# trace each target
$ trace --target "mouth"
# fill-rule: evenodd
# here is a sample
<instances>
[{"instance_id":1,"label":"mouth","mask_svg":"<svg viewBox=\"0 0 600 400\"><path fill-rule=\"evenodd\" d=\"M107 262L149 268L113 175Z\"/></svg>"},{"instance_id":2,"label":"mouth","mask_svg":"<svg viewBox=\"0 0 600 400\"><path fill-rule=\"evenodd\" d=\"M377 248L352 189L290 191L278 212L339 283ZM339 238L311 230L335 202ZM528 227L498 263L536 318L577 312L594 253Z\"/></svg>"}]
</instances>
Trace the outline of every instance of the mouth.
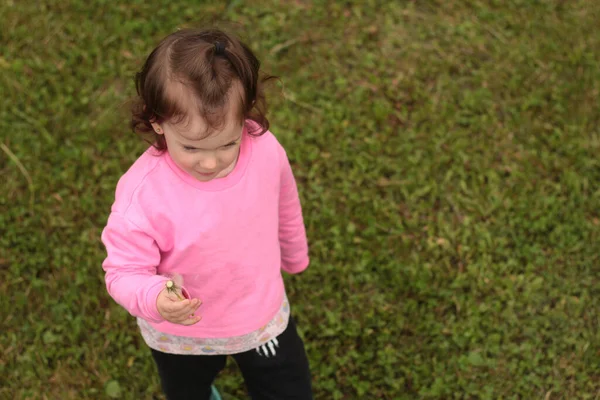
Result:
<instances>
[{"instance_id":1,"label":"mouth","mask_svg":"<svg viewBox=\"0 0 600 400\"><path fill-rule=\"evenodd\" d=\"M214 175L215 173L216 172L205 173L201 172L197 172L199 175L208 177Z\"/></svg>"}]
</instances>

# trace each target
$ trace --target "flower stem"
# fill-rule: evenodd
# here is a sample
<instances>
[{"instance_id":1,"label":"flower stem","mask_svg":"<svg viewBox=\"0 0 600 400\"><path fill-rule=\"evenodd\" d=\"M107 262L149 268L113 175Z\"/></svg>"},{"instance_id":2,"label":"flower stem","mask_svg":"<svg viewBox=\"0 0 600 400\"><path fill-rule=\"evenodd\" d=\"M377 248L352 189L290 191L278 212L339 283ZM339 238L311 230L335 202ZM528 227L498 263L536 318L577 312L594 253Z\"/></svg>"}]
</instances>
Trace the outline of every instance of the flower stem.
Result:
<instances>
[{"instance_id":1,"label":"flower stem","mask_svg":"<svg viewBox=\"0 0 600 400\"><path fill-rule=\"evenodd\" d=\"M178 289L178 288L173 280L168 280L165 285L168 292L171 293L175 294L180 301L182 301L185 299L179 294Z\"/></svg>"}]
</instances>

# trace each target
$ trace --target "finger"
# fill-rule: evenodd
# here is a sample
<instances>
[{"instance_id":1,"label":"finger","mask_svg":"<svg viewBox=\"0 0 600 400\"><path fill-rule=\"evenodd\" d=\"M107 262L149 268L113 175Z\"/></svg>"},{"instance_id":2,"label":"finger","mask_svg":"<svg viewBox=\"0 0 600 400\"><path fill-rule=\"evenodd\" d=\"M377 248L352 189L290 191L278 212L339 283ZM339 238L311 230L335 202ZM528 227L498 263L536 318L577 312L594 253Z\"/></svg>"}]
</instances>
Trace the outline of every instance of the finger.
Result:
<instances>
[{"instance_id":1,"label":"finger","mask_svg":"<svg viewBox=\"0 0 600 400\"><path fill-rule=\"evenodd\" d=\"M168 292L168 298L172 300L173 301L182 301L186 300L186 297L184 296L182 291L179 288L174 291Z\"/></svg>"},{"instance_id":2,"label":"finger","mask_svg":"<svg viewBox=\"0 0 600 400\"><path fill-rule=\"evenodd\" d=\"M199 299L195 299L190 302L190 306L189 309L184 310L183 315L181 315L185 317L189 316L194 317L197 311L201 305L201 301Z\"/></svg>"},{"instance_id":3,"label":"finger","mask_svg":"<svg viewBox=\"0 0 600 400\"><path fill-rule=\"evenodd\" d=\"M188 314L182 317L170 317L169 316L168 321L175 324L187 325L191 325L197 322L202 318L200 315L192 316Z\"/></svg>"},{"instance_id":4,"label":"finger","mask_svg":"<svg viewBox=\"0 0 600 400\"><path fill-rule=\"evenodd\" d=\"M165 295L165 297L170 301L176 303L176 302L180 302L181 300L177 298L177 296L173 293L170 292Z\"/></svg>"},{"instance_id":5,"label":"finger","mask_svg":"<svg viewBox=\"0 0 600 400\"><path fill-rule=\"evenodd\" d=\"M202 318L196 312L199 307L199 303L198 305L189 309L183 310L182 313L174 314L169 316L169 320L172 322L185 325L191 325L196 323Z\"/></svg>"},{"instance_id":6,"label":"finger","mask_svg":"<svg viewBox=\"0 0 600 400\"><path fill-rule=\"evenodd\" d=\"M197 305L197 306L193 308L191 313L190 316L190 317L194 317L198 315L198 309L200 308L201 304L201 303Z\"/></svg>"},{"instance_id":7,"label":"finger","mask_svg":"<svg viewBox=\"0 0 600 400\"><path fill-rule=\"evenodd\" d=\"M181 311L185 309L187 307L189 307L190 301L188 300L178 301L180 300L173 300L175 301L170 301L165 303L164 307L165 311L169 312L169 313L174 315L177 314L181 314Z\"/></svg>"},{"instance_id":8,"label":"finger","mask_svg":"<svg viewBox=\"0 0 600 400\"><path fill-rule=\"evenodd\" d=\"M201 316L195 316L186 319L181 322L180 323L180 324L188 326L191 325L198 323L202 318Z\"/></svg>"},{"instance_id":9,"label":"finger","mask_svg":"<svg viewBox=\"0 0 600 400\"><path fill-rule=\"evenodd\" d=\"M202 301L200 300L199 299L197 304L193 309L192 316L194 316L195 312L196 314L198 310L202 304Z\"/></svg>"},{"instance_id":10,"label":"finger","mask_svg":"<svg viewBox=\"0 0 600 400\"><path fill-rule=\"evenodd\" d=\"M172 312L172 315L177 318L186 318L190 315L194 313L198 306L198 300L196 299L191 301L186 301L187 304L184 305L180 308Z\"/></svg>"}]
</instances>

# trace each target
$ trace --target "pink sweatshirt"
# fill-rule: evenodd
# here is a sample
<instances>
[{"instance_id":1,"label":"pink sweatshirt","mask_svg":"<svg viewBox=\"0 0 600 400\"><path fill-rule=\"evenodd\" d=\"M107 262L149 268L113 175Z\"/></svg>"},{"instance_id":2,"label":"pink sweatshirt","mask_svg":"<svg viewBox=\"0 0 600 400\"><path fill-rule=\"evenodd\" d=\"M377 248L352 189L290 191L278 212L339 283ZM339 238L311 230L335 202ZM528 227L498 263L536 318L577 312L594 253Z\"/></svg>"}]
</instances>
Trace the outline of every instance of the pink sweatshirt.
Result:
<instances>
[{"instance_id":1,"label":"pink sweatshirt","mask_svg":"<svg viewBox=\"0 0 600 400\"><path fill-rule=\"evenodd\" d=\"M284 287L281 270L294 274L306 269L309 262L306 236L296 184L285 151L270 131L257 138L250 136L244 130L239 157L235 168L227 177L201 182L180 169L166 152L159 154L152 148L145 152L120 179L116 191L116 197L102 239L108 254L103 264L108 292L116 301L133 315L147 320L156 330L173 335L208 338L239 336L255 331L270 321L281 307L284 295ZM173 274L180 274L184 280L183 286L189 297L201 299L203 303L199 309L202 320L190 327L166 322L157 311L156 300L166 281Z\"/></svg>"}]
</instances>

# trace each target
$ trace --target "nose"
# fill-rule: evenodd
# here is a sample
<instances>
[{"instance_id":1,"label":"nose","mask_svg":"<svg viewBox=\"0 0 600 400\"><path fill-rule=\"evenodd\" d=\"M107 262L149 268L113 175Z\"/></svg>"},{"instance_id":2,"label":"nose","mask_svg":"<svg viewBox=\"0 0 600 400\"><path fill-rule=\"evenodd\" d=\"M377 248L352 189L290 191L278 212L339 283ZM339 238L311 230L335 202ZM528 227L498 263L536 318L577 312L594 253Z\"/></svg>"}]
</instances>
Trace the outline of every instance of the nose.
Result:
<instances>
[{"instance_id":1,"label":"nose","mask_svg":"<svg viewBox=\"0 0 600 400\"><path fill-rule=\"evenodd\" d=\"M212 171L216 168L217 164L217 162L216 157L212 156L205 156L207 157L203 157L199 164L202 169L206 171Z\"/></svg>"}]
</instances>

